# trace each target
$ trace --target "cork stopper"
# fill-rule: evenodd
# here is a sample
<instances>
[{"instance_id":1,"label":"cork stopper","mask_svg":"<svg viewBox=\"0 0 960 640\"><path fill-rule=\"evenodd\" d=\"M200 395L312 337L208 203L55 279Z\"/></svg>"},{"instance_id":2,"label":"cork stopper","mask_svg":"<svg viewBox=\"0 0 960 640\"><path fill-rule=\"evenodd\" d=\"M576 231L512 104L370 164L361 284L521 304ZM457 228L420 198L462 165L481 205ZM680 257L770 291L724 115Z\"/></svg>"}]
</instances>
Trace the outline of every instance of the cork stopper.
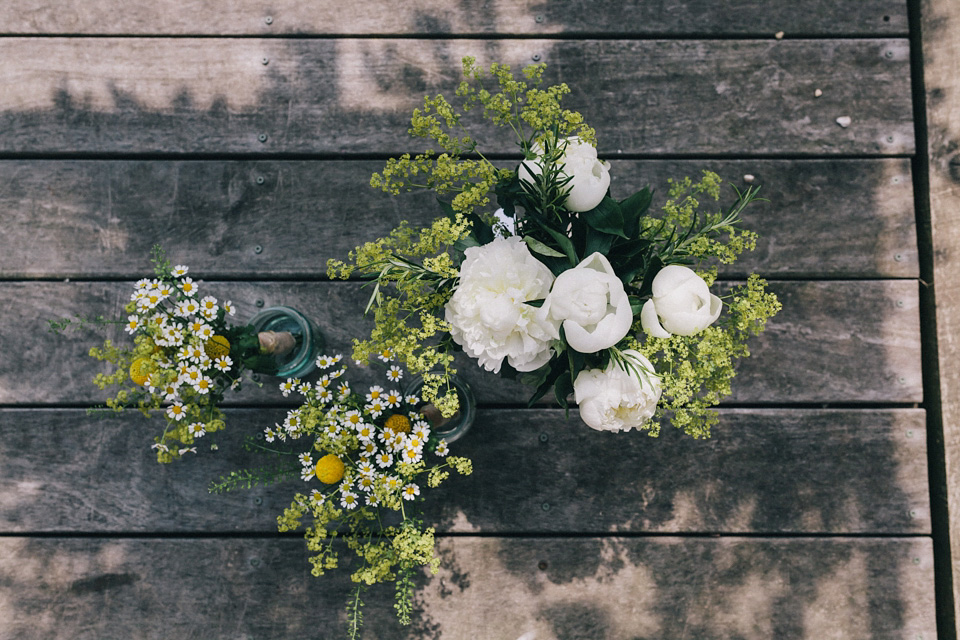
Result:
<instances>
[{"instance_id":1,"label":"cork stopper","mask_svg":"<svg viewBox=\"0 0 960 640\"><path fill-rule=\"evenodd\" d=\"M291 333L285 331L281 332L265 331L258 334L260 348L263 353L270 354L277 356L285 355L294 349L296 345L295 339Z\"/></svg>"}]
</instances>

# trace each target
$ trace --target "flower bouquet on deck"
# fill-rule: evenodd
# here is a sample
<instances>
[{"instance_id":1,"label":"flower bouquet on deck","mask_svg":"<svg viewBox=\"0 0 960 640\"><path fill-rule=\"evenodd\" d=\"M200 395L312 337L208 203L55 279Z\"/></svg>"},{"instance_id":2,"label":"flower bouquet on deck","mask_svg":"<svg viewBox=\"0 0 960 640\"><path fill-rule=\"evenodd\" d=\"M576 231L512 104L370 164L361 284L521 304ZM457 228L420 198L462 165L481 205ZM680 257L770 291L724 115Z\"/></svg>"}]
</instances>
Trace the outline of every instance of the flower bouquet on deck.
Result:
<instances>
[{"instance_id":1,"label":"flower bouquet on deck","mask_svg":"<svg viewBox=\"0 0 960 640\"><path fill-rule=\"evenodd\" d=\"M159 463L170 462L196 450L196 439L224 428L224 416L219 407L228 389L239 390L244 371L274 375L289 361L291 354L308 355L312 366L316 339L309 327L287 331L264 330L255 317L250 325L231 325L226 318L235 314L232 302L200 295L198 283L188 276L188 267L171 265L159 248L155 246L153 259L156 278L139 280L125 309L128 314L124 330L133 336L134 347L117 347L108 338L100 348L92 348L89 355L117 366L113 374L97 374L93 382L102 390L110 386L120 387L115 396L106 400L107 407L119 411L126 407L136 407L148 416L150 410L163 410L167 426L154 445Z\"/></svg>"},{"instance_id":2,"label":"flower bouquet on deck","mask_svg":"<svg viewBox=\"0 0 960 640\"><path fill-rule=\"evenodd\" d=\"M464 80L457 90L462 112L439 94L414 111L409 132L444 149L391 159L370 184L392 194L411 189L435 190L443 212L428 228L416 230L404 223L385 237L356 248L347 262L330 261L330 277L362 276L374 282L368 310L374 309L375 326L369 339L356 341L353 358L361 360L388 349L412 372L425 374L424 396L449 414L457 408L447 382L455 372L452 353L461 349L488 370L532 385L531 405L551 390L563 408L573 394L583 420L594 429L616 431L637 428L657 436L662 418L667 413L675 426L695 437L707 437L717 415L710 408L729 392L735 360L748 355L747 338L761 331L780 305L760 278L752 274L744 285L731 287L724 300L709 291L718 273L716 262L730 263L755 244L755 234L741 228L740 212L756 198L756 189L747 189L727 211L702 212L703 203L720 199L720 177L706 170L699 180L671 180L660 212L651 211L653 193L647 188L620 200L610 196L610 164L598 159L595 134L579 114L560 107L567 85L541 87L545 64L528 66L518 80L505 65L492 64L488 74L467 57L463 59ZM515 170L490 163L466 128L467 112L476 111L496 125L514 130L523 159ZM493 197L500 209L491 213Z\"/></svg>"},{"instance_id":3,"label":"flower bouquet on deck","mask_svg":"<svg viewBox=\"0 0 960 640\"><path fill-rule=\"evenodd\" d=\"M302 405L288 412L284 422L265 429L261 437L266 443L248 442L247 447L274 458L272 467L232 472L210 487L216 493L297 475L304 483L278 521L280 532L299 529L308 518L305 535L314 577L339 566L339 554L333 543L339 536L361 564L350 576L357 586L347 605L348 637L357 638L362 622L362 592L371 585L383 582L396 582L396 611L402 624L410 624L415 570L427 566L435 573L441 560L434 555L434 528L425 526L417 511L423 489L436 487L454 471L469 475L473 466L468 458L450 456L447 442L432 429L428 412L418 397L404 394L394 387L404 375L400 368L392 365L386 373L387 389L373 384L366 393L354 391L343 377L347 367L338 365L342 356L320 356L316 363L323 373L314 384L290 378L279 385L284 397L296 392L304 397Z\"/></svg>"}]
</instances>

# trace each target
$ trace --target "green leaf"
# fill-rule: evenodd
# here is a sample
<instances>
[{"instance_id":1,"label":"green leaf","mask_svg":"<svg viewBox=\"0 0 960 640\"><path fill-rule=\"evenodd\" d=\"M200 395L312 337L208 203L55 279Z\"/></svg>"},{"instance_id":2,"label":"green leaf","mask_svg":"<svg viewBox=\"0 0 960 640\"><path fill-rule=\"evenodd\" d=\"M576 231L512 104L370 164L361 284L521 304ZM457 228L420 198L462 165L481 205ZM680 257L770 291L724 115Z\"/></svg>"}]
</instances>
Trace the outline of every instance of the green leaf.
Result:
<instances>
[{"instance_id":1,"label":"green leaf","mask_svg":"<svg viewBox=\"0 0 960 640\"><path fill-rule=\"evenodd\" d=\"M608 255L613 243L617 236L602 232L590 227L587 230L584 252L584 256L588 256L598 252L604 255Z\"/></svg>"},{"instance_id":2,"label":"green leaf","mask_svg":"<svg viewBox=\"0 0 960 640\"><path fill-rule=\"evenodd\" d=\"M573 393L573 384L569 375L562 375L557 378L554 389L555 393L555 397L557 401L567 412L569 415L569 404L567 400L568 396Z\"/></svg>"},{"instance_id":3,"label":"green leaf","mask_svg":"<svg viewBox=\"0 0 960 640\"><path fill-rule=\"evenodd\" d=\"M478 246L480 246L480 244L476 237L472 233L464 238L454 243L453 248L461 253L462 253L468 248Z\"/></svg>"},{"instance_id":4,"label":"green leaf","mask_svg":"<svg viewBox=\"0 0 960 640\"><path fill-rule=\"evenodd\" d=\"M528 408L533 407L536 402L545 395L546 392L554 385L557 380L565 371L565 366L566 362L564 358L558 356L554 356L547 366L549 367L549 373L543 381L537 388L531 397L528 402Z\"/></svg>"},{"instance_id":5,"label":"green leaf","mask_svg":"<svg viewBox=\"0 0 960 640\"><path fill-rule=\"evenodd\" d=\"M593 210L586 212L580 214L581 218L586 222L588 226L599 231L628 239L624 231L624 216L618 203L613 199L605 196L602 201Z\"/></svg>"},{"instance_id":6,"label":"green leaf","mask_svg":"<svg viewBox=\"0 0 960 640\"><path fill-rule=\"evenodd\" d=\"M551 228L535 218L529 218L536 222L543 230L555 240L564 252L571 266L575 267L579 261L574 247L570 239L565 235Z\"/></svg>"},{"instance_id":7,"label":"green leaf","mask_svg":"<svg viewBox=\"0 0 960 640\"><path fill-rule=\"evenodd\" d=\"M641 218L647 211L652 201L652 193L649 188L645 188L620 202L620 206L624 220L624 229L629 237L637 237L639 234L639 222Z\"/></svg>"},{"instance_id":8,"label":"green leaf","mask_svg":"<svg viewBox=\"0 0 960 640\"><path fill-rule=\"evenodd\" d=\"M538 308L542 307L542 306L546 299L540 298L542 299L537 299L523 302L532 307Z\"/></svg>"},{"instance_id":9,"label":"green leaf","mask_svg":"<svg viewBox=\"0 0 960 640\"><path fill-rule=\"evenodd\" d=\"M533 252L550 257L565 257L565 254L553 249L536 239L530 236L524 236L523 240Z\"/></svg>"}]
</instances>

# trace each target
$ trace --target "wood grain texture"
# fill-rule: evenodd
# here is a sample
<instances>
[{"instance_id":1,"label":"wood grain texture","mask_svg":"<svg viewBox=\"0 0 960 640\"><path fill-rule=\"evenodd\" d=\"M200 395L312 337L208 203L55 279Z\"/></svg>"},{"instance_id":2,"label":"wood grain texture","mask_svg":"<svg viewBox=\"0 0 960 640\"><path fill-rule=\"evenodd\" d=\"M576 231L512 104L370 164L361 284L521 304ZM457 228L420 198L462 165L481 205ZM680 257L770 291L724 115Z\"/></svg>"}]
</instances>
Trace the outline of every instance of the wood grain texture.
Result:
<instances>
[{"instance_id":1,"label":"wood grain texture","mask_svg":"<svg viewBox=\"0 0 960 640\"><path fill-rule=\"evenodd\" d=\"M15 38L0 39L0 58L19 62L0 68L0 153L176 153L180 152L295 153L394 152L420 147L405 137L410 114L428 92L454 94L461 56L474 54L482 64L497 60L521 67L537 56L548 65L547 82L568 81L573 91L565 105L581 111L596 128L604 154L908 154L914 152L908 42L902 39L788 40L461 40L327 39ZM477 130L486 151L514 152L516 147L504 131ZM845 129L835 119L846 116L853 122Z\"/></svg>"},{"instance_id":2,"label":"wood grain texture","mask_svg":"<svg viewBox=\"0 0 960 640\"><path fill-rule=\"evenodd\" d=\"M372 35L520 34L529 35L574 34L751 34L784 31L806 35L873 34L907 34L908 27L904 0L809 0L801 4L784 0L727 0L724 4L702 0L671 0L658 2L603 0L584 3L569 2L549 3L542 0L469 0L452 3L441 0L413 0L400 4L383 1L364 1L361 9L330 1L276 0L268 4L251 0L234 0L228 4L204 0L160 0L149 3L126 3L121 0L71 0L55 3L46 0L22 0L0 7L0 21L4 33L32 34L240 35L341 34Z\"/></svg>"},{"instance_id":3,"label":"wood grain texture","mask_svg":"<svg viewBox=\"0 0 960 640\"><path fill-rule=\"evenodd\" d=\"M0 210L4 211L4 232L0 240L0 278L134 277L142 272L152 244L160 243L180 261L213 278L323 277L327 258L343 259L356 245L385 235L403 219L423 227L440 213L432 193L403 194L394 198L367 187L371 174L384 168L380 161L0 161ZM697 177L704 168L717 171L725 181L742 189L749 174L768 200L746 209L744 225L760 234L757 250L744 255L737 265L721 267L723 277L743 277L752 271L771 276L844 278L917 277L918 268L910 161L906 159L860 160L612 161L612 195L621 199L649 184L656 190L654 210L664 202L668 178ZM729 206L734 191L728 188L720 204Z\"/></svg>"},{"instance_id":4,"label":"wood grain texture","mask_svg":"<svg viewBox=\"0 0 960 640\"><path fill-rule=\"evenodd\" d=\"M751 341L752 356L740 362L732 398L733 402L770 404L793 403L920 402L922 398L918 301L915 281L778 282L770 285L785 307L760 337ZM127 283L0 282L0 301L9 311L0 318L0 353L12 354L0 361L0 404L102 403L102 395L90 382L100 366L86 355L90 347L99 345L106 336L121 345L130 338L118 325L101 334L91 328L60 335L47 331L47 320L73 316L127 318L121 311L133 288ZM264 307L284 305L295 307L316 322L326 337L328 350L349 354L353 338L368 336L372 321L361 315L370 291L356 283L214 282L201 284L201 293L233 301L237 308L236 322L244 322L256 313L255 301L262 300ZM525 404L531 390L483 371L475 362L462 357L459 369L475 388L481 404ZM244 403L281 401L272 384L263 390L248 388L241 397ZM374 375L371 369L359 377L370 384Z\"/></svg>"},{"instance_id":5,"label":"wood grain texture","mask_svg":"<svg viewBox=\"0 0 960 640\"><path fill-rule=\"evenodd\" d=\"M538 640L632 640L636 638L741 638L745 640L849 638L896 639L935 636L932 547L924 538L854 539L774 539L632 538L522 539L457 537L438 541L444 565L438 576L420 578L413 626L404 629L393 618L393 589L379 585L366 594L364 638L382 640L466 640L476 638L511 640L534 631ZM344 626L343 604L352 590L346 567L319 579L309 577L302 541L270 539L34 539L17 537L0 539L0 600L4 613L3 640L118 638L253 638L340 637Z\"/></svg>"},{"instance_id":6,"label":"wood grain texture","mask_svg":"<svg viewBox=\"0 0 960 640\"><path fill-rule=\"evenodd\" d=\"M711 440L694 440L666 427L658 440L637 433L613 434L591 431L573 415L568 421L560 410L518 410L482 409L471 432L451 448L475 461L472 476L454 476L438 489L425 489L424 518L441 533L747 533L928 534L930 526L923 410L725 410ZM265 463L266 459L243 451L242 440L283 419L283 409L237 409L227 412L228 431L216 437L217 451L210 451L211 435L197 441L198 454L174 465L158 465L150 445L163 428L162 419L147 420L135 412L115 417L90 417L83 410L0 410L0 532L159 533L276 532L276 519L296 493L320 487L296 478L278 484L219 495L208 494L208 484L231 471Z\"/></svg>"},{"instance_id":7,"label":"wood grain texture","mask_svg":"<svg viewBox=\"0 0 960 640\"><path fill-rule=\"evenodd\" d=\"M954 606L953 616L944 616L952 628L946 632L955 635L960 631L960 599L957 595L960 584L960 287L956 278L960 263L960 175L960 80L956 73L960 60L960 7L948 0L923 0L921 4L924 77L926 96L927 141L929 168L929 201L932 232L932 252L938 375L945 461L947 511Z\"/></svg>"}]
</instances>

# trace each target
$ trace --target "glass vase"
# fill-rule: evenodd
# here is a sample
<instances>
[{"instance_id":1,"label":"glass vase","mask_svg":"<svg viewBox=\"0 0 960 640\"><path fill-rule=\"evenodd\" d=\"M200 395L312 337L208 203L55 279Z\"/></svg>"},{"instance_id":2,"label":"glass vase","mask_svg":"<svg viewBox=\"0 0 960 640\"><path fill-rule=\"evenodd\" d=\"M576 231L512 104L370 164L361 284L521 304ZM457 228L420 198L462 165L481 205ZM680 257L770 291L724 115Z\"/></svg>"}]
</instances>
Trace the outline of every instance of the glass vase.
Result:
<instances>
[{"instance_id":1,"label":"glass vase","mask_svg":"<svg viewBox=\"0 0 960 640\"><path fill-rule=\"evenodd\" d=\"M443 418L438 410L433 404L421 402L417 408L430 424L432 434L451 443L463 437L473 424L476 414L476 401L470 385L459 376L453 375L449 379L456 392L459 405L458 411L451 418ZM414 395L420 398L424 380L422 376L416 376L410 382L404 392L407 396ZM439 391L443 394L443 386Z\"/></svg>"},{"instance_id":2,"label":"glass vase","mask_svg":"<svg viewBox=\"0 0 960 640\"><path fill-rule=\"evenodd\" d=\"M258 332L262 352L274 355L277 367L276 376L302 378L314 370L316 366L316 359L325 342L322 334L309 319L295 309L283 305L265 309L256 314L249 322Z\"/></svg>"}]
</instances>

